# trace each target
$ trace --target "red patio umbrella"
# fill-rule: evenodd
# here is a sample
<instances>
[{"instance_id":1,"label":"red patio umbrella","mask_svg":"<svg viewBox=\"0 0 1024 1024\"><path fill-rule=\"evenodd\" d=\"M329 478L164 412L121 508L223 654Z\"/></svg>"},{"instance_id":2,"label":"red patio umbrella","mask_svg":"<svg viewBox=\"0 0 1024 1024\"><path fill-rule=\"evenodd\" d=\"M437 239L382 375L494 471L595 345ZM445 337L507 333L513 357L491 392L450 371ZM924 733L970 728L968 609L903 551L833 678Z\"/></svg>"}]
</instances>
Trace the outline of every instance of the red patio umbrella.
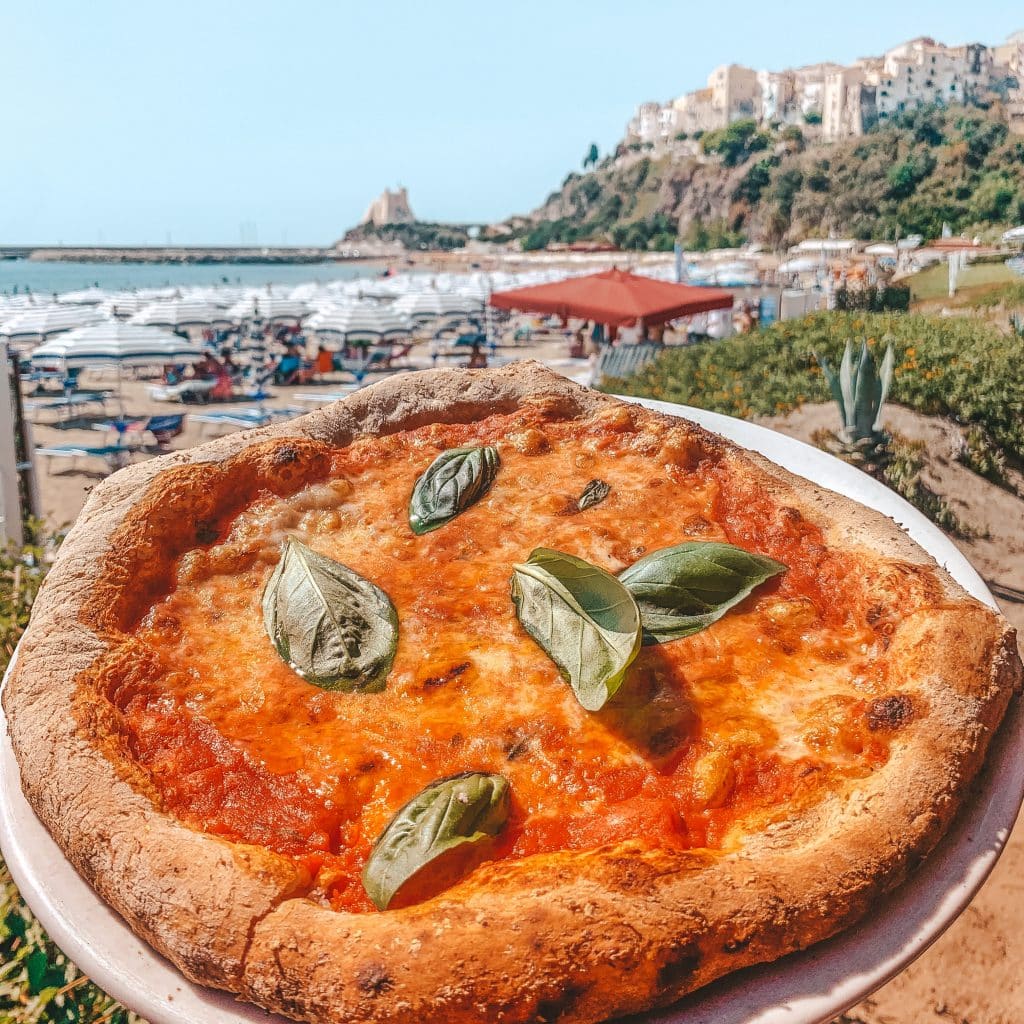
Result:
<instances>
[{"instance_id":1,"label":"red patio umbrella","mask_svg":"<svg viewBox=\"0 0 1024 1024\"><path fill-rule=\"evenodd\" d=\"M721 309L732 309L734 296L727 290L665 282L613 269L598 273L537 286L492 293L489 301L493 307L587 319L615 327L629 325L641 320L648 326L664 323L675 318Z\"/></svg>"}]
</instances>

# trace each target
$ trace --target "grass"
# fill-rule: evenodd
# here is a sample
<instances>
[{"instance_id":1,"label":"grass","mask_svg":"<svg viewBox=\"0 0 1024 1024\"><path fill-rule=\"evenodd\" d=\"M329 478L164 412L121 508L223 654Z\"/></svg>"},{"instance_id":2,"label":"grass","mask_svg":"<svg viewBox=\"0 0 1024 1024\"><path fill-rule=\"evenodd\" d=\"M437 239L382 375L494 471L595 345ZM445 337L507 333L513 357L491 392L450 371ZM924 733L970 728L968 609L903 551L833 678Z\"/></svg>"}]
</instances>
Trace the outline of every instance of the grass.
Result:
<instances>
[{"instance_id":1,"label":"grass","mask_svg":"<svg viewBox=\"0 0 1024 1024\"><path fill-rule=\"evenodd\" d=\"M958 276L957 295L988 289L995 286L1019 284L1021 279L1002 263L979 263L969 266ZM900 282L911 287L913 301L918 302L948 298L948 266L944 263L938 263Z\"/></svg>"}]
</instances>

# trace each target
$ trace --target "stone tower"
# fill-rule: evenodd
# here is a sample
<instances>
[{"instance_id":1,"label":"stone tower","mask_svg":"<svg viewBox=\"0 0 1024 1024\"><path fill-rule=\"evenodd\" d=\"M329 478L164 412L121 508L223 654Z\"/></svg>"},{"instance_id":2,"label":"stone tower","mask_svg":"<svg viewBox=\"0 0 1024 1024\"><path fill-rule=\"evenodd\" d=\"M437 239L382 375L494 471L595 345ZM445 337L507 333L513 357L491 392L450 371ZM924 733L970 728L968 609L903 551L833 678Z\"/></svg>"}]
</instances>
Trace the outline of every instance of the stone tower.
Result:
<instances>
[{"instance_id":1,"label":"stone tower","mask_svg":"<svg viewBox=\"0 0 1024 1024\"><path fill-rule=\"evenodd\" d=\"M360 223L361 225L370 224L377 226L389 224L402 224L413 223L415 219L408 201L407 191L403 186L393 191L386 189L370 204Z\"/></svg>"}]
</instances>

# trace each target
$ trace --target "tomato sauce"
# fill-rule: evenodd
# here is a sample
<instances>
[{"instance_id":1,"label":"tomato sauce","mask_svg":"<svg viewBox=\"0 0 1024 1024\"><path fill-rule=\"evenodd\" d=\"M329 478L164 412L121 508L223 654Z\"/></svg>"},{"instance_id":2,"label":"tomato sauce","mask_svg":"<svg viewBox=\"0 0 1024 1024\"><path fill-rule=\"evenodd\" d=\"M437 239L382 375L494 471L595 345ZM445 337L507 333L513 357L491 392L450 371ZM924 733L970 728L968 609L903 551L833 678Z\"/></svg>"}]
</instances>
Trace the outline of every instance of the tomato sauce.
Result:
<instances>
[{"instance_id":1,"label":"tomato sauce","mask_svg":"<svg viewBox=\"0 0 1024 1024\"><path fill-rule=\"evenodd\" d=\"M330 475L287 498L258 493L213 542L179 558L173 588L148 611L102 676L104 692L120 716L127 751L148 777L163 807L194 828L293 857L316 874L318 891L339 910L372 910L358 879L371 845L398 808L432 781L465 770L499 771L511 782L512 814L491 855L510 859L631 840L671 849L727 848L741 842L743 831L799 812L840 780L869 773L888 757L888 737L867 726L870 701L886 694L884 610L867 607L857 556L830 549L817 527L767 494L759 478L741 471L683 428L623 408L583 421L559 421L537 408L465 425L431 425L389 437L361 439L334 453ZM646 553L688 540L725 540L776 559L789 567L701 634L640 651L619 694L598 713L584 712L555 667L516 621L508 590L511 567L540 545L572 553L617 573ZM386 690L379 694L330 693L305 682L281 660L266 636L259 602L288 535L353 568L387 592L398 611L401 638ZM496 443L503 461L494 485L482 500L440 530L418 537L409 530L406 507L414 482L442 449L473 443ZM585 485L595 477L612 484L608 499L583 513L565 514Z\"/></svg>"}]
</instances>

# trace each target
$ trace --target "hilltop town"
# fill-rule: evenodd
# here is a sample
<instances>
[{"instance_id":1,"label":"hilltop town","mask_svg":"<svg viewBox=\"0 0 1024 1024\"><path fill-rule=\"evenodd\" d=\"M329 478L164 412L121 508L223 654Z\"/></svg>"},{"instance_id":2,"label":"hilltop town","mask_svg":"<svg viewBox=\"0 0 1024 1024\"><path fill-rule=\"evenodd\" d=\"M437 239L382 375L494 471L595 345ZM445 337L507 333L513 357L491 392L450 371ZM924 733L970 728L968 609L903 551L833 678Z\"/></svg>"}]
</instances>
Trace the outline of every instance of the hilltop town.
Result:
<instances>
[{"instance_id":1,"label":"hilltop town","mask_svg":"<svg viewBox=\"0 0 1024 1024\"><path fill-rule=\"evenodd\" d=\"M996 47L974 43L951 47L922 36L890 49L881 56L862 58L847 66L827 62L778 71L757 70L732 63L712 70L705 88L684 94L666 103L642 102L627 126L623 145L658 150L694 147L704 133L723 128L739 120L752 119L762 126L799 125L805 136L833 141L860 136L871 128L909 110L928 105L1001 105L1009 130L1024 135L1024 34L1021 30Z\"/></svg>"}]
</instances>

